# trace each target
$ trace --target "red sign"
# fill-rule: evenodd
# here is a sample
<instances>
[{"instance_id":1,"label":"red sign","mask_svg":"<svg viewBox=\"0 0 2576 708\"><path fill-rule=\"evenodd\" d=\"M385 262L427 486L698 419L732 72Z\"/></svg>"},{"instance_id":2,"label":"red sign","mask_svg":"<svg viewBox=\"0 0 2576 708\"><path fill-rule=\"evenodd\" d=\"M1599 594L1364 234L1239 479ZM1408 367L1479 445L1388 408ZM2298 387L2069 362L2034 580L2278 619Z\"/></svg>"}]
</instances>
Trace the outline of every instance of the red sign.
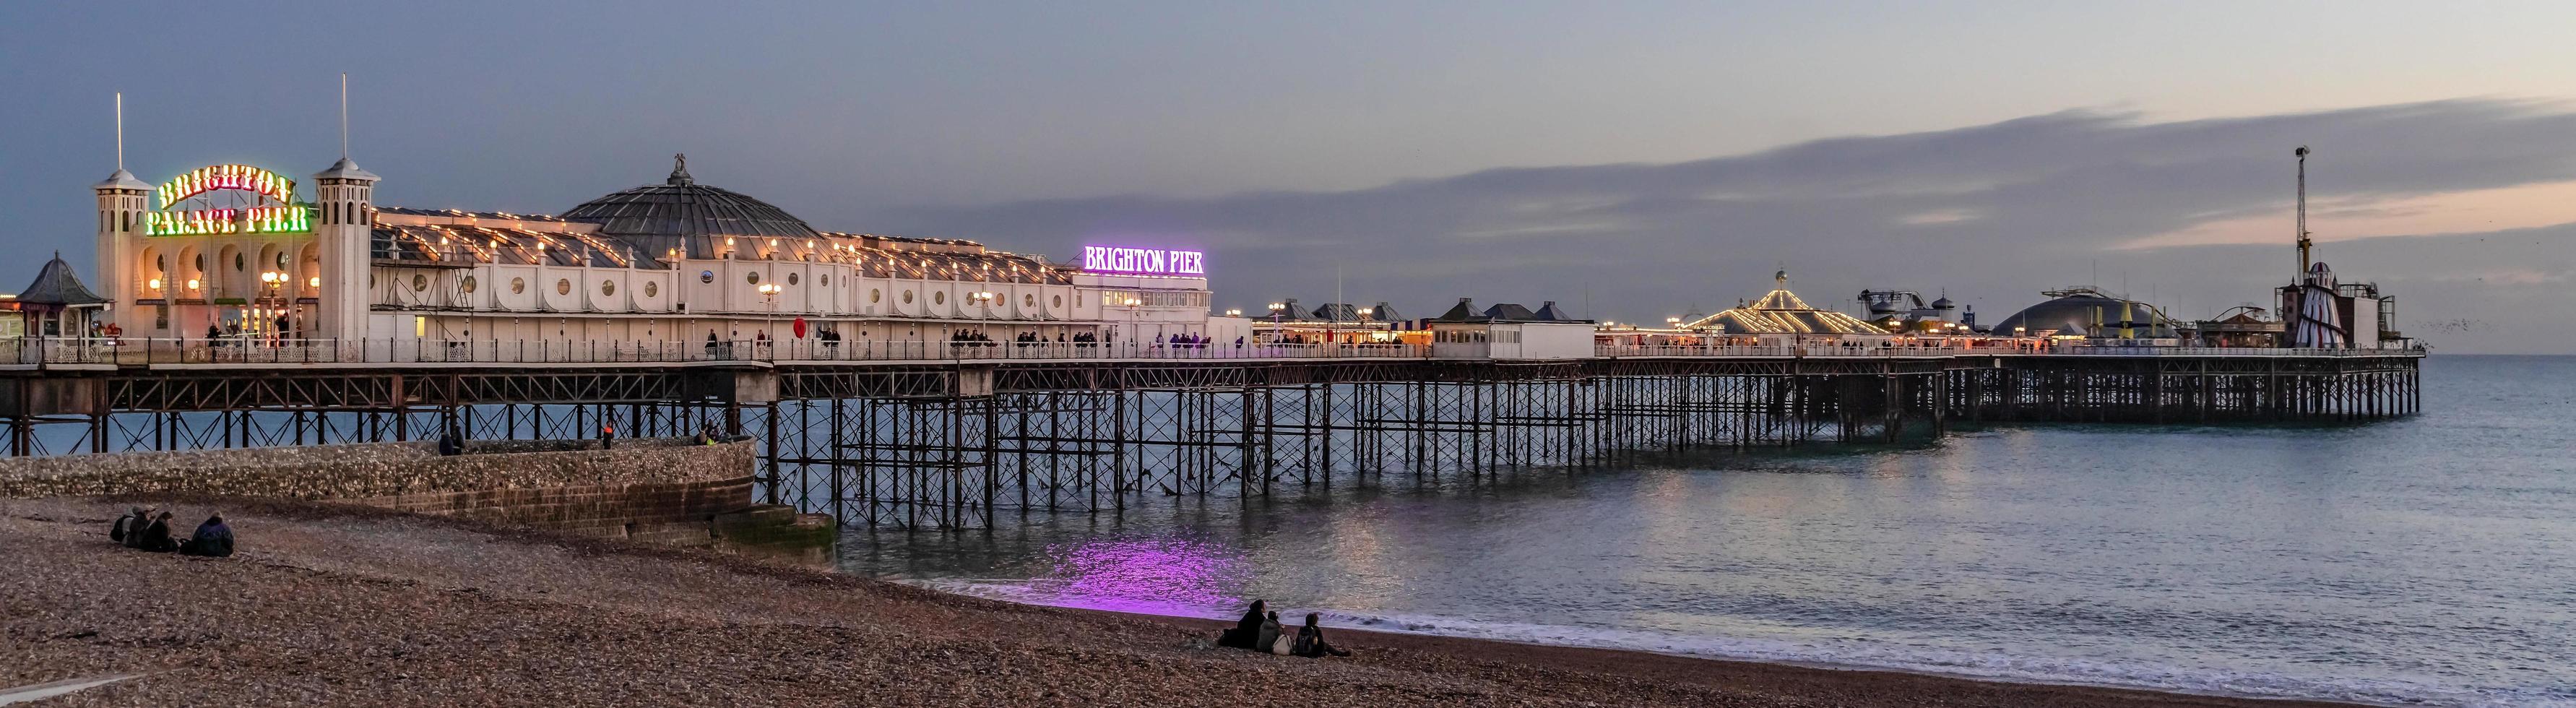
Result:
<instances>
[{"instance_id":1,"label":"red sign","mask_svg":"<svg viewBox=\"0 0 2576 708\"><path fill-rule=\"evenodd\" d=\"M808 332L808 328L807 321L801 317L793 319L792 326L792 330L795 337L800 339L805 338Z\"/></svg>"}]
</instances>

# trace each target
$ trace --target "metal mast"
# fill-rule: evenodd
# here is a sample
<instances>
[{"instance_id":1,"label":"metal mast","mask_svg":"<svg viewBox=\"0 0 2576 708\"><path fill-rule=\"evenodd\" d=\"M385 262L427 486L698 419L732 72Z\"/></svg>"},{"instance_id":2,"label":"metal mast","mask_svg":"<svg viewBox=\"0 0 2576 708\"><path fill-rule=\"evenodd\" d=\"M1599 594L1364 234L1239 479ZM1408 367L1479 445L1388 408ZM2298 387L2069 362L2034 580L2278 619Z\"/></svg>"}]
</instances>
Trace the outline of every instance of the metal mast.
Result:
<instances>
[{"instance_id":1,"label":"metal mast","mask_svg":"<svg viewBox=\"0 0 2576 708\"><path fill-rule=\"evenodd\" d=\"M2305 198L2305 160L2310 151L2307 146L2300 146L2293 152L2298 161L2297 184L2296 241L2298 260L2298 270L2292 281L2294 285L2300 283L2311 266L2311 235L2306 225Z\"/></svg>"}]
</instances>

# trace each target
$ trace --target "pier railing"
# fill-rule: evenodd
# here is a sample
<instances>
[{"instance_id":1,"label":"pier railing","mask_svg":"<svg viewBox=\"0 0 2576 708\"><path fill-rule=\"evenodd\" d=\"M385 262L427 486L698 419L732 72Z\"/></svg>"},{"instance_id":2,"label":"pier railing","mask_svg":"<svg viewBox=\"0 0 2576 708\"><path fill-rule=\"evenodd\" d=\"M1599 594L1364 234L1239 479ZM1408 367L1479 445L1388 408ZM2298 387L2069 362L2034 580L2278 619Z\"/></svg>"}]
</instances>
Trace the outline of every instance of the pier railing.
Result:
<instances>
[{"instance_id":1,"label":"pier railing","mask_svg":"<svg viewBox=\"0 0 2576 708\"><path fill-rule=\"evenodd\" d=\"M754 340L719 341L366 339L357 341L236 337L211 339L43 338L0 339L0 361L24 365L301 364L350 363L549 363L572 364L669 363L749 361L796 363L987 360L1183 360L1483 358L1483 352L1461 352L1455 345L1436 352L1432 346L1389 343L1199 343L1014 341ZM2421 356L2423 349L2330 349L2038 346L1708 346L1603 344L1594 347L1595 357L1796 358L1910 358L1971 355L2163 357L2338 357Z\"/></svg>"}]
</instances>

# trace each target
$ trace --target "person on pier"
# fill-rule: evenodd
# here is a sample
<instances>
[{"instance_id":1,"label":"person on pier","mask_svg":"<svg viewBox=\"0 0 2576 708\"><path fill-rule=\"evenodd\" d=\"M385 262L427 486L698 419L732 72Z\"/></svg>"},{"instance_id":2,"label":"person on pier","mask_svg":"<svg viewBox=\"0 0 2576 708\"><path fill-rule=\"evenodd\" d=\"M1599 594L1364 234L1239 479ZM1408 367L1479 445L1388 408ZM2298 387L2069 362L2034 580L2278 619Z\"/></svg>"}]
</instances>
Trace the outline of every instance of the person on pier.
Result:
<instances>
[{"instance_id":1,"label":"person on pier","mask_svg":"<svg viewBox=\"0 0 2576 708\"><path fill-rule=\"evenodd\" d=\"M1256 644L1266 613L1266 603L1262 600L1255 599L1235 627L1225 630L1218 639L1217 646L1252 650L1257 650L1263 648Z\"/></svg>"},{"instance_id":2,"label":"person on pier","mask_svg":"<svg viewBox=\"0 0 2576 708\"><path fill-rule=\"evenodd\" d=\"M214 513L197 528L191 538L180 545L178 551L184 555L207 557L229 557L233 551L233 535L219 513Z\"/></svg>"},{"instance_id":3,"label":"person on pier","mask_svg":"<svg viewBox=\"0 0 2576 708\"><path fill-rule=\"evenodd\" d=\"M1311 658L1320 658L1326 656L1348 657L1352 652L1329 645L1324 639L1318 622L1319 618L1317 613L1309 613L1305 618L1304 624L1298 632L1293 642L1291 653L1296 656Z\"/></svg>"}]
</instances>

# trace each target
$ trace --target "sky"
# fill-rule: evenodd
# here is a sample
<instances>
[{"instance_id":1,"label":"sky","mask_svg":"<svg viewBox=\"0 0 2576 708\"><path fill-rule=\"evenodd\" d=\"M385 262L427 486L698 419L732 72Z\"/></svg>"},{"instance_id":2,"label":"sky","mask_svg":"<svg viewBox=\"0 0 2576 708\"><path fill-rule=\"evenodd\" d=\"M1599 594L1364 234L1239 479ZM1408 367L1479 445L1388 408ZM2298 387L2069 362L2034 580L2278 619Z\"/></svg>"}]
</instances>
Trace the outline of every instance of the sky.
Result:
<instances>
[{"instance_id":1,"label":"sky","mask_svg":"<svg viewBox=\"0 0 2576 708\"><path fill-rule=\"evenodd\" d=\"M1581 317L1650 322L1760 296L1783 267L1809 302L1846 308L1860 289L1909 289L1966 302L1990 323L2069 284L2129 293L2187 319L2258 301L2292 276L2293 147L2310 145L2311 224L2321 261L2397 296L2398 326L2447 352L2571 353L2576 331L2558 321L2576 272L2576 41L2576 3L1689 3L1339 2L882 3L524 2L421 3L0 3L0 245L31 257L52 249L91 272L93 185L115 168L112 94L125 92L126 167L150 183L201 165L239 161L308 176L338 157L337 77L350 74L351 157L384 179L375 194L384 205L550 213L663 176L679 151L698 180L764 198L824 229L959 238L1066 259L1087 243L1206 249L1218 306L1256 310L1274 300L1390 302L1410 317L1432 315L1456 301L1558 303ZM32 276L40 260L0 264L0 288Z\"/></svg>"}]
</instances>

